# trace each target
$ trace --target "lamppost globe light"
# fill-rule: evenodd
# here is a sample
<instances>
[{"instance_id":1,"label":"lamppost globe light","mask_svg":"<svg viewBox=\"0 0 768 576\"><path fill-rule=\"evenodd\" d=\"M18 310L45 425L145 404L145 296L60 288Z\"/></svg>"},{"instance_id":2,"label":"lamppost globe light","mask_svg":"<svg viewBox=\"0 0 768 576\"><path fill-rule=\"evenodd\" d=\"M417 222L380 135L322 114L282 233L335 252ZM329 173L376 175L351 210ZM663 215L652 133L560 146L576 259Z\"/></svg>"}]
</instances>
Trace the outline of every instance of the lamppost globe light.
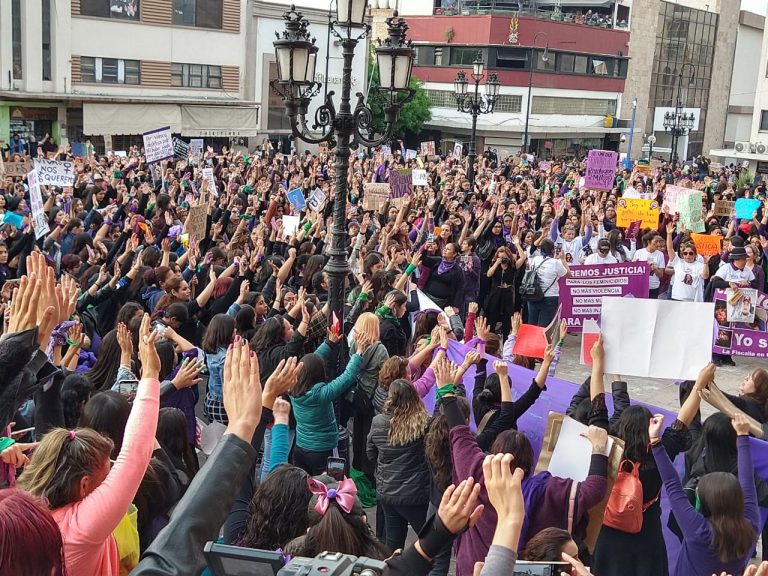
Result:
<instances>
[{"instance_id":1,"label":"lamppost globe light","mask_svg":"<svg viewBox=\"0 0 768 576\"><path fill-rule=\"evenodd\" d=\"M486 84L487 95L491 99L495 100L499 94L500 84L496 73L491 73Z\"/></svg>"},{"instance_id":2,"label":"lamppost globe light","mask_svg":"<svg viewBox=\"0 0 768 576\"><path fill-rule=\"evenodd\" d=\"M344 26L363 26L367 9L368 0L337 0L337 23Z\"/></svg>"},{"instance_id":3,"label":"lamppost globe light","mask_svg":"<svg viewBox=\"0 0 768 576\"><path fill-rule=\"evenodd\" d=\"M647 142L651 145L655 144L656 140L656 138L654 135L650 135L647 139Z\"/></svg>"},{"instance_id":4,"label":"lamppost globe light","mask_svg":"<svg viewBox=\"0 0 768 576\"><path fill-rule=\"evenodd\" d=\"M477 79L481 79L484 74L484 63L481 57L481 53L478 53L473 63L473 77Z\"/></svg>"},{"instance_id":5,"label":"lamppost globe light","mask_svg":"<svg viewBox=\"0 0 768 576\"><path fill-rule=\"evenodd\" d=\"M467 93L468 82L465 74L463 70L458 72L456 80L454 82L455 95L457 99L462 97Z\"/></svg>"},{"instance_id":6,"label":"lamppost globe light","mask_svg":"<svg viewBox=\"0 0 768 576\"><path fill-rule=\"evenodd\" d=\"M404 20L397 18L390 23L388 37L375 48L378 66L379 64L380 85L381 89L388 90L392 92L405 92L409 90L414 54L413 46L405 37L407 26Z\"/></svg>"}]
</instances>

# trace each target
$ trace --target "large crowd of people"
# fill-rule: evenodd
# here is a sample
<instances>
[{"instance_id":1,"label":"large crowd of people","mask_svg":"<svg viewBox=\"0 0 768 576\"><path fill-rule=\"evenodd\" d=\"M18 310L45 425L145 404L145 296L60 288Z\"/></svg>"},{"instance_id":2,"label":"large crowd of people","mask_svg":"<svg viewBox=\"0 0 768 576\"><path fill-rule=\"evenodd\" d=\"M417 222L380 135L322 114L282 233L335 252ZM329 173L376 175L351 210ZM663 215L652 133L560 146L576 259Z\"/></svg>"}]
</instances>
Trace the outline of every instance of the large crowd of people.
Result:
<instances>
[{"instance_id":1,"label":"large crowd of people","mask_svg":"<svg viewBox=\"0 0 768 576\"><path fill-rule=\"evenodd\" d=\"M680 411L668 419L631 400L631 390L618 374L605 392L603 339L591 347L592 375L577 389L566 415L585 425L591 452L585 480L559 477L537 467L538 451L521 419L547 389L569 333L566 323L539 359L513 352L522 324L547 327L559 314L561 282L572 266L640 262L648 264L649 298L693 302L712 301L715 289L755 288L765 293L768 270L768 205L765 181L737 188L741 166L711 167L707 160L618 170L612 191L584 187L585 159L539 160L524 154L500 158L490 150L477 159L474 183L467 180L467 158L407 156L394 146L355 153L347 174L336 174L333 152L283 155L267 147L257 154L209 146L198 158L172 158L150 167L138 145L122 153L72 155L70 147L38 147L37 157L72 163L74 184L42 187L42 207L36 206L28 177L0 175L0 308L4 313L0 343L0 573L9 576L92 576L201 574L206 569L205 543L281 552L287 560L332 552L384 561L384 574L508 576L516 562L547 562L574 576L653 576L768 575L768 541L759 507L768 507L768 486L753 465L754 428L768 421L768 372L760 368L746 375L737 395L725 395L733 409L701 419L700 398L714 385L716 365L737 364L733 357L717 353L695 381L680 382ZM705 234L723 237L721 253L702 257L675 212L661 210L657 226L631 231L616 224L621 198L648 198L663 203L668 184L702 191ZM328 264L338 179L347 179L346 246L349 266L340 318L330 309ZM425 168L428 183L383 203L366 203L366 183L387 183L400 168ZM751 218L715 215L715 202L743 198L763 201ZM515 395L510 365L526 368L525 393ZM618 471L609 461L609 436L624 446ZM3 150L5 164L32 160L22 148ZM448 351L457 342L467 350L459 363ZM298 188L309 203L298 206L289 193ZM680 551L668 554L669 534ZM410 526L418 537L407 545Z\"/></svg>"}]
</instances>

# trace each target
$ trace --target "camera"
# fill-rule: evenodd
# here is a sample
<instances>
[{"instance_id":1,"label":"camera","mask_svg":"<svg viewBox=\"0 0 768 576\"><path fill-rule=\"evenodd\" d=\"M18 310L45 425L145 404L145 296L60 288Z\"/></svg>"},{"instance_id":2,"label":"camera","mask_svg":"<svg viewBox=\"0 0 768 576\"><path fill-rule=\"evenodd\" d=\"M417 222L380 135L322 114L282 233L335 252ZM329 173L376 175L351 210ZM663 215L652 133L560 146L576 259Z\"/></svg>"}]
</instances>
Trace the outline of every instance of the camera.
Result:
<instances>
[{"instance_id":1,"label":"camera","mask_svg":"<svg viewBox=\"0 0 768 576\"><path fill-rule=\"evenodd\" d=\"M364 557L357 557L334 552L324 552L319 554L314 558L295 558L278 572L276 576L381 576L386 566L385 562Z\"/></svg>"}]
</instances>

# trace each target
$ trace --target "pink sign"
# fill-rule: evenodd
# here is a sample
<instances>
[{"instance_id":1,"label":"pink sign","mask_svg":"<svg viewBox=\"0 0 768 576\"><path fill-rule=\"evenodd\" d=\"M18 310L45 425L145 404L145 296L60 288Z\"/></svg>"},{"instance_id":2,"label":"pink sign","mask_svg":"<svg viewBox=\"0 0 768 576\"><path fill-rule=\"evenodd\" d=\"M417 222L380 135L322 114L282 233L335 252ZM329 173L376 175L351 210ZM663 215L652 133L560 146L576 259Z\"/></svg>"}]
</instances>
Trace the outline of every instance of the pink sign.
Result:
<instances>
[{"instance_id":1,"label":"pink sign","mask_svg":"<svg viewBox=\"0 0 768 576\"><path fill-rule=\"evenodd\" d=\"M587 159L587 166L585 174L585 188L589 189L606 190L611 190L614 185L618 156L617 152L601 150L590 150Z\"/></svg>"}]
</instances>

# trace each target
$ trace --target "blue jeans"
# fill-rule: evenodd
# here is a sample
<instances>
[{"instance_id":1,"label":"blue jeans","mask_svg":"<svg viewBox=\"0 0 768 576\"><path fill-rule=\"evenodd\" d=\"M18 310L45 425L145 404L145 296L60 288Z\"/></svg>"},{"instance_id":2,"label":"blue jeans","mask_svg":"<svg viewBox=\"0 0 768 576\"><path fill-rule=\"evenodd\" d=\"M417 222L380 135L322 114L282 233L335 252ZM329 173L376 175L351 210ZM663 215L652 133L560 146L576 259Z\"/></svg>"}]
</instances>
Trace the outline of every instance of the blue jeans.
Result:
<instances>
[{"instance_id":1,"label":"blue jeans","mask_svg":"<svg viewBox=\"0 0 768 576\"><path fill-rule=\"evenodd\" d=\"M559 296L544 297L541 301L535 302L528 302L528 324L544 327L548 326L553 319L558 307L559 301Z\"/></svg>"}]
</instances>

